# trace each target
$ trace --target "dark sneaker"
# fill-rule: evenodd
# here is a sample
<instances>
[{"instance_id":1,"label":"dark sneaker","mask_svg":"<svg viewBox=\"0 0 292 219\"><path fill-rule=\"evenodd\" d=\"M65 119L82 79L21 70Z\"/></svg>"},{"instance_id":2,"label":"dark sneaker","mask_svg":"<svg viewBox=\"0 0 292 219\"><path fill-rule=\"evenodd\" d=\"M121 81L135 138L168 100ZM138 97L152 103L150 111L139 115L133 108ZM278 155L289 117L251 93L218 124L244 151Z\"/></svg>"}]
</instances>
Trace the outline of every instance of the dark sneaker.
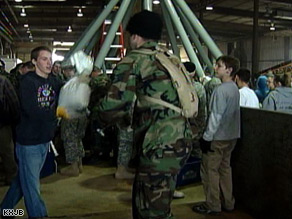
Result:
<instances>
[{"instance_id":1,"label":"dark sneaker","mask_svg":"<svg viewBox=\"0 0 292 219\"><path fill-rule=\"evenodd\" d=\"M206 205L200 204L202 205L197 205L192 207L192 210L197 213L211 215L219 215L220 213L221 212L213 211L211 210L206 207L204 206Z\"/></svg>"},{"instance_id":2,"label":"dark sneaker","mask_svg":"<svg viewBox=\"0 0 292 219\"><path fill-rule=\"evenodd\" d=\"M230 213L234 211L234 207L233 209L229 209L222 207L222 211Z\"/></svg>"}]
</instances>

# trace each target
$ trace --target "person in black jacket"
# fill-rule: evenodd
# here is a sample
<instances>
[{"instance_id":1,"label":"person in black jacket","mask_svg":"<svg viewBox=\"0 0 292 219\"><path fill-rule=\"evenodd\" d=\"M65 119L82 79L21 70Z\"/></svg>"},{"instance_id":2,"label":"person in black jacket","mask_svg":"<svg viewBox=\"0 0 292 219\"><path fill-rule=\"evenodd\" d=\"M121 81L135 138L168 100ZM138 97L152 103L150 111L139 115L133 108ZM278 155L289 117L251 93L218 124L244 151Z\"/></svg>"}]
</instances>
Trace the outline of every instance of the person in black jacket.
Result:
<instances>
[{"instance_id":1,"label":"person in black jacket","mask_svg":"<svg viewBox=\"0 0 292 219\"><path fill-rule=\"evenodd\" d=\"M24 75L20 81L19 94L21 109L21 117L20 122L16 128L16 153L19 164L19 168L17 176L13 181L1 205L1 214L3 209L13 209L23 196L26 208L29 218L40 218L48 216L45 204L40 195L40 172L45 161L51 140L53 138L56 125L56 119L55 112L60 85L56 79L50 75L52 64L52 53L50 49L46 47L37 47L31 51L31 59L36 69Z\"/></svg>"},{"instance_id":2,"label":"person in black jacket","mask_svg":"<svg viewBox=\"0 0 292 219\"><path fill-rule=\"evenodd\" d=\"M13 132L15 125L19 120L20 114L20 106L17 94L13 86L8 79L4 76L0 75L0 134L0 156L3 162L5 177L5 184L10 184L12 180L16 175L17 171L17 166L14 157L14 151Z\"/></svg>"}]
</instances>

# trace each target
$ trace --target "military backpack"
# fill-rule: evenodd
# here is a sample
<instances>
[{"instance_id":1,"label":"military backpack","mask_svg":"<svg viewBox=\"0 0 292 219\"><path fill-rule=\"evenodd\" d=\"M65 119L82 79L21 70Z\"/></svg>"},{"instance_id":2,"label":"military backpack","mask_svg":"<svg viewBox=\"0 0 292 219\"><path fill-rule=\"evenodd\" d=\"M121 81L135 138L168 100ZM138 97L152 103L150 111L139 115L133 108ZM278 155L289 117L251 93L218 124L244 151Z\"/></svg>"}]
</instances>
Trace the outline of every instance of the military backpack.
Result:
<instances>
[{"instance_id":1,"label":"military backpack","mask_svg":"<svg viewBox=\"0 0 292 219\"><path fill-rule=\"evenodd\" d=\"M197 94L193 86L192 81L189 74L184 66L178 57L159 47L157 47L156 50L145 49L133 50L132 52L149 55L155 55L156 60L166 69L171 77L172 83L178 94L180 104L180 108L174 105L163 100L147 96L139 96L137 100L158 104L171 109L179 113L183 116L187 118L193 118L197 116L198 112L198 103L199 103Z\"/></svg>"}]
</instances>

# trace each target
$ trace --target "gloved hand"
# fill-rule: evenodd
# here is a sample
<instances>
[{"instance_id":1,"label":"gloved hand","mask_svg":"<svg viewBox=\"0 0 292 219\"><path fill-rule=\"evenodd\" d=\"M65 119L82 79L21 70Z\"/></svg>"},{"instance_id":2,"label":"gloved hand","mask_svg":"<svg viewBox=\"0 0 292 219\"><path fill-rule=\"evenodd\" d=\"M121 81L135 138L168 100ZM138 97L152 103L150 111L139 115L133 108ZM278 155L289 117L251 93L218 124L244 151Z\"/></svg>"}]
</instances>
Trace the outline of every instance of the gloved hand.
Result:
<instances>
[{"instance_id":1,"label":"gloved hand","mask_svg":"<svg viewBox=\"0 0 292 219\"><path fill-rule=\"evenodd\" d=\"M56 112L56 116L59 117L67 119L70 119L70 117L66 108L62 106L58 106Z\"/></svg>"},{"instance_id":2,"label":"gloved hand","mask_svg":"<svg viewBox=\"0 0 292 219\"><path fill-rule=\"evenodd\" d=\"M107 75L101 74L98 75L94 77L92 77L91 82L90 81L92 87L98 88L102 87L106 87L108 84L109 82L110 84L110 79Z\"/></svg>"},{"instance_id":3,"label":"gloved hand","mask_svg":"<svg viewBox=\"0 0 292 219\"><path fill-rule=\"evenodd\" d=\"M198 141L200 142L200 147L202 151L202 153L214 152L215 151L211 150L211 141L207 141L202 138Z\"/></svg>"}]
</instances>

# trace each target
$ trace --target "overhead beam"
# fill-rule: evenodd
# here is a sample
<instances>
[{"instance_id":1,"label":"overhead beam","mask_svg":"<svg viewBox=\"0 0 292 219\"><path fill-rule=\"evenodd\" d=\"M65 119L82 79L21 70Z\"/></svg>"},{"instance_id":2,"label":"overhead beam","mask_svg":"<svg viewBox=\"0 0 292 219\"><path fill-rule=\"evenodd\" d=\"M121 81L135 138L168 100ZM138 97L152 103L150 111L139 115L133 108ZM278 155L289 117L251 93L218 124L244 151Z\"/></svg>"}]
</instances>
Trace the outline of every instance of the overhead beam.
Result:
<instances>
[{"instance_id":1,"label":"overhead beam","mask_svg":"<svg viewBox=\"0 0 292 219\"><path fill-rule=\"evenodd\" d=\"M225 0L200 0L200 2L195 4L188 4L194 11L198 11L204 9L206 6L211 5L217 4L224 1Z\"/></svg>"},{"instance_id":2,"label":"overhead beam","mask_svg":"<svg viewBox=\"0 0 292 219\"><path fill-rule=\"evenodd\" d=\"M65 19L67 18L72 20L72 18L80 19L84 18L82 17L77 17L77 10L75 11L71 10L71 11L59 11L54 12L44 11L38 10L37 12L35 11L31 11L28 9L26 9L27 16L29 16L29 19L34 18L52 18L61 19ZM89 18L93 19L99 13L95 12L86 12L88 13L84 13L84 17ZM25 17L24 18L25 20Z\"/></svg>"},{"instance_id":3,"label":"overhead beam","mask_svg":"<svg viewBox=\"0 0 292 219\"><path fill-rule=\"evenodd\" d=\"M274 3L272 2L276 3L274 2L279 3L283 3L288 5L292 5L292 4L291 0L260 0L260 2Z\"/></svg>"},{"instance_id":4,"label":"overhead beam","mask_svg":"<svg viewBox=\"0 0 292 219\"><path fill-rule=\"evenodd\" d=\"M72 8L76 6L86 6L90 7L95 6L100 7L104 5L105 1L103 0L94 0L90 1L90 5L89 3L85 3L88 1L80 0L76 0L72 1L23 1L19 3L14 2L13 5L18 6L28 6L47 7L65 7L70 7Z\"/></svg>"}]
</instances>

